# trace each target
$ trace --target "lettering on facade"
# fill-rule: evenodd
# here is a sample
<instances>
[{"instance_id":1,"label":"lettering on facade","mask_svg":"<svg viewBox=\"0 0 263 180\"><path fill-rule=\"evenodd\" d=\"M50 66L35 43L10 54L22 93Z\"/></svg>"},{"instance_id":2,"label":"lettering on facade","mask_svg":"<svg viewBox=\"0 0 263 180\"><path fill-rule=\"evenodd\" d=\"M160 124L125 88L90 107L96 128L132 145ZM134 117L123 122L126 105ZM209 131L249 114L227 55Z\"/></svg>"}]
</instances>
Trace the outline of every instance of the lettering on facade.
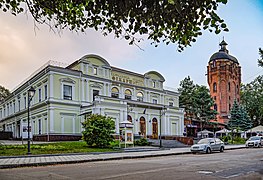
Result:
<instances>
[{"instance_id":1,"label":"lettering on facade","mask_svg":"<svg viewBox=\"0 0 263 180\"><path fill-rule=\"evenodd\" d=\"M117 81L129 84L140 86L144 86L144 80L142 78L138 78L126 75L125 74L113 73L112 75L112 79L113 81Z\"/></svg>"}]
</instances>

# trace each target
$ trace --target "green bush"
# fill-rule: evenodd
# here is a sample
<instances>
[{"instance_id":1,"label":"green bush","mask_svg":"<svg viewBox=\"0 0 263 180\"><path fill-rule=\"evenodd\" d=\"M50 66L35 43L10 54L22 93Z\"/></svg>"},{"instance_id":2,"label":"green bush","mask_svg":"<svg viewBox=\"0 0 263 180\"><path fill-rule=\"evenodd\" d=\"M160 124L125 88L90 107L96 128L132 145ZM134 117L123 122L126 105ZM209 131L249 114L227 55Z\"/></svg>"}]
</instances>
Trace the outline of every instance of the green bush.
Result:
<instances>
[{"instance_id":1,"label":"green bush","mask_svg":"<svg viewBox=\"0 0 263 180\"><path fill-rule=\"evenodd\" d=\"M145 138L141 138L143 139L136 140L134 144L138 146L147 146L151 144L146 140L148 139Z\"/></svg>"},{"instance_id":2,"label":"green bush","mask_svg":"<svg viewBox=\"0 0 263 180\"><path fill-rule=\"evenodd\" d=\"M235 141L232 143L237 144L245 144L246 140L246 139L240 137L236 137L232 140Z\"/></svg>"},{"instance_id":3,"label":"green bush","mask_svg":"<svg viewBox=\"0 0 263 180\"><path fill-rule=\"evenodd\" d=\"M114 138L112 135L114 132L115 127L115 123L112 119L111 117L108 117L96 114L90 114L82 124L83 128L85 129L82 133L82 139L86 142L88 146L104 148L109 146L112 141L113 143Z\"/></svg>"},{"instance_id":4,"label":"green bush","mask_svg":"<svg viewBox=\"0 0 263 180\"><path fill-rule=\"evenodd\" d=\"M227 135L229 136L224 136L220 138L222 141L226 143L230 140L231 140L231 136Z\"/></svg>"}]
</instances>

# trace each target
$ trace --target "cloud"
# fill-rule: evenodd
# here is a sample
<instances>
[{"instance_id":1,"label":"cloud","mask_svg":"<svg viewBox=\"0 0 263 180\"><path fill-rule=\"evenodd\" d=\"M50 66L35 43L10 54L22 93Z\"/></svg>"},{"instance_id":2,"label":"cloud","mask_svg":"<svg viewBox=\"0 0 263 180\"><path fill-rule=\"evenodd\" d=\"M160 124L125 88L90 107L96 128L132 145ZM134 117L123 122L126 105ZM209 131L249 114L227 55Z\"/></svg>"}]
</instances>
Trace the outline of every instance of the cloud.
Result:
<instances>
[{"instance_id":1,"label":"cloud","mask_svg":"<svg viewBox=\"0 0 263 180\"><path fill-rule=\"evenodd\" d=\"M13 89L18 84L25 79L37 69L50 60L60 61L69 64L87 54L97 54L105 58L111 65L115 65L119 63L134 57L137 51L141 51L137 47L128 45L128 41L117 39L112 35L105 37L99 32L92 30L88 30L84 33L70 32L64 29L61 34L52 32L46 25L39 25L35 26L32 18L24 15L24 14L16 16L10 15L6 13L0 15L0 22L1 26L0 31L0 74L1 72L0 80L0 84L9 89Z\"/></svg>"}]
</instances>

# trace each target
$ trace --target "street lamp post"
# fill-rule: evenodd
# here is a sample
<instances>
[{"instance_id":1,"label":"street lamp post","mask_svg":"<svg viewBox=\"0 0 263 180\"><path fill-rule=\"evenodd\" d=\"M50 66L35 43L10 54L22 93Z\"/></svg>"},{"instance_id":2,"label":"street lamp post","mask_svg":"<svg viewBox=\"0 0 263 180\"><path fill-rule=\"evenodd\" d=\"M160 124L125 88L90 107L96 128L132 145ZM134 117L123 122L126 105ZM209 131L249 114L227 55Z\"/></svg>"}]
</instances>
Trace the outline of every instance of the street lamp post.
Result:
<instances>
[{"instance_id":1,"label":"street lamp post","mask_svg":"<svg viewBox=\"0 0 263 180\"><path fill-rule=\"evenodd\" d=\"M162 122L161 119L162 121L162 116L165 115L166 111L166 109L163 109L159 112L161 112L160 117L160 145L159 145L161 149L162 147L162 136L161 138L162 134L162 125L161 127Z\"/></svg>"},{"instance_id":2,"label":"street lamp post","mask_svg":"<svg viewBox=\"0 0 263 180\"><path fill-rule=\"evenodd\" d=\"M35 93L35 89L31 86L29 90L28 91L28 125L27 129L28 133L28 150L27 155L30 155L31 154L30 149L30 102L32 99Z\"/></svg>"},{"instance_id":3,"label":"street lamp post","mask_svg":"<svg viewBox=\"0 0 263 180\"><path fill-rule=\"evenodd\" d=\"M231 141L233 145L233 128L232 121L230 125L231 125ZM231 121L231 114L229 114L228 117L229 121Z\"/></svg>"}]
</instances>

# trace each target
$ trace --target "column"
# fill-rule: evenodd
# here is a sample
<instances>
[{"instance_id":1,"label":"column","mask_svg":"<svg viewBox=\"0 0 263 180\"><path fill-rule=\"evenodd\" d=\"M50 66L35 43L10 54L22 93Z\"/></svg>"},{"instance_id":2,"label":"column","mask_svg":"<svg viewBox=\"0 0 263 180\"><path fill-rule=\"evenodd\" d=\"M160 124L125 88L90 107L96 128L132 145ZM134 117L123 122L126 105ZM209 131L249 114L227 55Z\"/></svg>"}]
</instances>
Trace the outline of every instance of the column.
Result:
<instances>
[{"instance_id":1,"label":"column","mask_svg":"<svg viewBox=\"0 0 263 180\"><path fill-rule=\"evenodd\" d=\"M53 74L50 74L49 77L49 90L50 90L49 94L50 98L53 98L54 96L54 79Z\"/></svg>"},{"instance_id":2,"label":"column","mask_svg":"<svg viewBox=\"0 0 263 180\"><path fill-rule=\"evenodd\" d=\"M50 123L50 127L49 130L50 128L50 133L54 133L54 108L50 108L49 110L49 114L50 118L49 119Z\"/></svg>"}]
</instances>

